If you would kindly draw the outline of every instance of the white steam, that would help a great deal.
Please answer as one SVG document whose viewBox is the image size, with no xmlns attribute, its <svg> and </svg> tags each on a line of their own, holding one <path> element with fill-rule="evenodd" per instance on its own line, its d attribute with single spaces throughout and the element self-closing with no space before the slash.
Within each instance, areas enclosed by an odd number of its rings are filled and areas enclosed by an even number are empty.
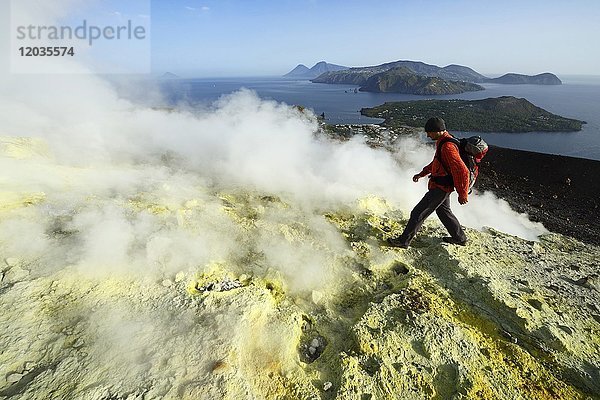
<svg viewBox="0 0 600 400">
<path fill-rule="evenodd" d="M 382 197 L 407 214 L 427 190 L 424 180 L 415 185 L 410 178 L 432 159 L 432 150 L 410 138 L 399 140 L 395 154 L 366 146 L 359 137 L 341 144 L 315 136 L 316 118 L 285 104 L 260 99 L 256 94 L 246 89 L 225 97 L 203 110 L 182 107 L 180 111 L 153 109 L 122 98 L 111 84 L 95 75 L 3 75 L 0 79 L 0 106 L 3 110 L 0 137 L 26 137 L 36 139 L 14 147 L 26 157 L 0 156 L 1 182 L 11 193 L 2 196 L 5 203 L 25 192 L 42 198 L 25 211 L 12 212 L 0 221 L 0 240 L 4 250 L 29 259 L 46 259 L 46 265 L 74 264 L 84 271 L 172 272 L 223 260 L 244 259 L 249 247 L 303 290 L 322 282 L 327 273 L 319 268 L 347 250 L 338 232 L 322 218 L 323 211 L 353 205 L 368 194 Z M 256 234 L 223 212 L 222 194 L 242 192 L 273 196 L 300 206 L 304 214 L 261 215 L 262 220 L 289 218 L 285 221 L 269 221 L 274 225 L 286 226 L 299 220 L 323 246 L 298 237 L 275 240 L 277 236 Z M 513 211 L 490 194 L 472 196 L 467 206 L 452 206 L 463 225 L 478 229 L 487 226 L 532 240 L 545 229 Z M 82 4 L 81 0 L 63 0 L 52 8 L 38 2 L 24 2 L 12 12 L 42 18 L 49 23 Z M 156 97 L 156 88 L 147 88 L 142 94 L 134 82 L 128 86 L 145 99 Z"/>
<path fill-rule="evenodd" d="M 235 242 L 241 234 L 220 210 L 220 205 L 205 190 L 248 190 L 275 196 L 302 205 L 305 210 L 319 216 L 321 211 L 350 204 L 367 195 L 381 196 L 408 213 L 426 191 L 426 182 L 412 183 L 411 176 L 431 160 L 432 150 L 411 139 L 400 140 L 396 154 L 370 148 L 357 138 L 344 143 L 336 143 L 314 136 L 317 126 L 315 118 L 284 104 L 262 100 L 247 89 L 224 97 L 207 110 L 178 112 L 144 108 L 118 97 L 109 84 L 93 76 L 72 77 L 31 77 L 3 82 L 4 93 L 0 104 L 5 111 L 1 135 L 43 138 L 59 168 L 47 168 L 45 159 L 17 160 L 4 158 L 4 179 L 30 191 L 46 193 L 54 214 L 63 214 L 69 217 L 64 229 L 80 232 L 79 263 L 93 270 L 125 265 L 142 268 L 149 263 L 170 263 L 175 269 L 225 258 L 236 248 Z M 508 204 L 488 194 L 472 196 L 467 206 L 453 205 L 462 224 L 477 229 L 487 226 L 532 240 L 544 229 L 509 209 Z M 150 213 L 133 216 L 108 201 L 116 199 L 127 205 L 141 193 L 151 197 L 142 201 L 170 202 L 177 206 L 191 199 L 199 199 L 205 217 L 190 221 L 197 229 L 192 232 L 183 228 L 181 217 L 158 229 L 157 216 Z M 329 255 L 312 254 L 305 260 L 302 247 L 287 248 L 266 243 L 262 249 L 278 265 L 296 264 L 301 260 L 306 265 L 320 265 Z M 25 224 L 10 221 L 1 225 L 5 232 L 29 230 L 31 237 L 39 237 L 41 232 L 47 232 L 50 217 Z M 100 205 L 87 210 L 86 199 L 101 199 Z M 38 255 L 45 241 L 38 241 L 31 251 Z M 333 248 L 343 248 L 336 242 Z"/>
<path fill-rule="evenodd" d="M 14 329 L 1 338 L 11 365 L 40 356 L 47 358 L 41 365 L 59 362 L 53 385 L 70 388 L 78 370 L 93 371 L 78 382 L 83 391 L 99 386 L 98 382 L 124 382 L 125 386 L 155 377 L 173 382 L 172 372 L 181 386 L 207 373 L 195 368 L 204 364 L 209 370 L 215 359 L 238 359 L 241 368 L 258 363 L 271 366 L 276 359 L 295 360 L 298 330 L 281 328 L 298 324 L 279 320 L 281 308 L 254 286 L 255 297 L 236 299 L 239 310 L 221 301 L 198 310 L 180 305 L 191 299 L 180 291 L 179 272 L 201 272 L 220 262 L 239 274 L 278 278 L 289 291 L 306 294 L 348 277 L 337 266 L 351 251 L 339 231 L 322 215 L 328 211 L 355 207 L 358 200 L 371 195 L 380 196 L 407 215 L 427 190 L 424 180 L 416 184 L 410 179 L 434 156 L 431 149 L 410 138 L 400 140 L 395 153 L 368 147 L 358 138 L 340 144 L 316 136 L 317 119 L 285 104 L 260 99 L 255 93 L 245 90 L 224 97 L 207 109 L 171 111 L 148 108 L 121 98 L 109 83 L 93 75 L 0 76 L 0 253 L 13 276 L 31 276 L 3 295 L 4 324 Z M 487 226 L 532 240 L 544 230 L 490 194 L 472 196 L 467 206 L 452 206 L 463 224 L 473 228 Z M 70 347 L 87 350 L 79 359 L 64 356 Z M 81 339 L 61 344 L 56 338 L 59 331 Z M 13 258 L 23 262 L 28 271 L 18 269 Z M 199 387 L 216 380 L 209 377 L 199 381 Z M 156 96 L 155 88 L 143 96 Z M 16 342 L 12 331 L 21 332 Z M 64 0 L 62 6 L 78 3 Z"/>
</svg>

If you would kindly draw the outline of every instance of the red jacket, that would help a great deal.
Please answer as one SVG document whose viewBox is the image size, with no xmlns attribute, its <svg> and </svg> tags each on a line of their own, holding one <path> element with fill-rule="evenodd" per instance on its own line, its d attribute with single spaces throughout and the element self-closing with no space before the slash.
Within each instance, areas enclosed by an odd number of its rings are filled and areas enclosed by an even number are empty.
<svg viewBox="0 0 600 400">
<path fill-rule="evenodd" d="M 445 171 L 441 162 L 435 156 L 431 163 L 424 167 L 418 175 L 422 177 L 429 175 L 433 177 L 443 176 L 451 174 L 454 182 L 454 187 L 450 186 L 445 186 L 438 184 L 431 179 L 429 180 L 428 189 L 439 188 L 447 192 L 452 192 L 456 188 L 459 197 L 466 200 L 468 196 L 469 180 L 469 172 L 466 166 L 460 157 L 457 145 L 451 142 L 447 142 L 442 146 L 441 155 L 445 164 L 449 167 L 450 171 Z M 436 141 L 436 151 L 442 139 L 451 136 L 447 131 Z"/>
</svg>

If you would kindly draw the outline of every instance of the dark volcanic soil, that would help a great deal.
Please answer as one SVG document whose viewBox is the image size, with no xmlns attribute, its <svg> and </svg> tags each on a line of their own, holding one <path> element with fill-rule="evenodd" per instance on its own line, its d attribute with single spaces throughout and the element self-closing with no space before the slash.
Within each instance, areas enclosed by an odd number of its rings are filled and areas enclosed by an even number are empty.
<svg viewBox="0 0 600 400">
<path fill-rule="evenodd" d="M 479 191 L 488 190 L 507 201 L 514 210 L 528 214 L 531 220 L 542 223 L 548 230 L 570 236 L 587 243 L 600 245 L 600 161 L 531 152 L 490 146 L 490 150 L 482 162 L 480 168 L 480 175 L 475 186 Z M 392 130 L 376 125 L 324 125 L 324 131 L 331 137 L 344 140 L 358 134 L 365 136 L 367 144 L 373 147 L 383 147 L 393 151 L 393 143 L 401 136 L 407 134 L 416 134 L 420 128 L 403 127 L 399 130 Z M 431 146 L 432 155 L 435 149 Z"/>
<path fill-rule="evenodd" d="M 531 220 L 540 222 L 551 231 L 567 235 L 587 243 L 600 245 L 600 200 L 600 161 L 522 151 L 490 146 L 490 150 L 482 162 L 480 168 L 480 175 L 475 186 L 480 190 L 489 190 L 505 200 L 517 211 L 529 214 Z"/>
</svg>

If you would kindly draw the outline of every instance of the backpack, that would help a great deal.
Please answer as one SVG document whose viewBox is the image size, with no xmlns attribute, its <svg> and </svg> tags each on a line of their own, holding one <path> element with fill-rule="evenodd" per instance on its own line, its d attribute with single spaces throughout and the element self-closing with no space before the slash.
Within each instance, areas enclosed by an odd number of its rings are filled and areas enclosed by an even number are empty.
<svg viewBox="0 0 600 400">
<path fill-rule="evenodd" d="M 473 136 L 471 137 L 458 139 L 454 137 L 442 139 L 437 147 L 435 156 L 441 163 L 444 169 L 449 174 L 444 176 L 431 178 L 438 184 L 446 186 L 454 186 L 452 175 L 449 173 L 449 169 L 442 159 L 441 154 L 441 150 L 443 145 L 448 142 L 451 142 L 458 146 L 460 157 L 469 171 L 469 193 L 471 193 L 473 186 L 478 175 L 478 165 L 486 154 L 488 150 L 488 144 L 479 136 Z"/>
</svg>

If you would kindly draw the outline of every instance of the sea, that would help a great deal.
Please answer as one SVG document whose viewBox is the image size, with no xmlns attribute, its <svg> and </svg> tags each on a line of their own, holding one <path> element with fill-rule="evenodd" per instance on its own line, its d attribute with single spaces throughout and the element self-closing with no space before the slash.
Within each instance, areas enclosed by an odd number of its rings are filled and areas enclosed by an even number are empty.
<svg viewBox="0 0 600 400">
<path fill-rule="evenodd" d="M 447 121 L 448 130 L 459 137 L 480 135 L 490 144 L 509 148 L 590 159 L 600 160 L 600 76 L 559 76 L 564 84 L 551 86 L 537 85 L 519 85 L 483 84 L 486 90 L 455 95 L 431 96 L 424 96 L 388 93 L 371 93 L 358 91 L 358 86 L 313 83 L 308 80 L 292 80 L 279 77 L 192 79 L 172 79 L 160 81 L 161 89 L 169 105 L 176 105 L 182 102 L 193 104 L 209 104 L 222 96 L 245 88 L 253 90 L 262 98 L 310 108 L 318 115 L 324 113 L 326 122 L 333 124 L 358 124 L 379 123 L 384 120 L 362 116 L 359 112 L 361 108 L 379 105 L 386 102 L 431 99 L 457 99 L 474 100 L 508 95 L 526 99 L 537 106 L 560 116 L 586 121 L 581 132 L 486 133 L 470 132 L 458 132 L 452 129 L 452 121 Z"/>
</svg>

